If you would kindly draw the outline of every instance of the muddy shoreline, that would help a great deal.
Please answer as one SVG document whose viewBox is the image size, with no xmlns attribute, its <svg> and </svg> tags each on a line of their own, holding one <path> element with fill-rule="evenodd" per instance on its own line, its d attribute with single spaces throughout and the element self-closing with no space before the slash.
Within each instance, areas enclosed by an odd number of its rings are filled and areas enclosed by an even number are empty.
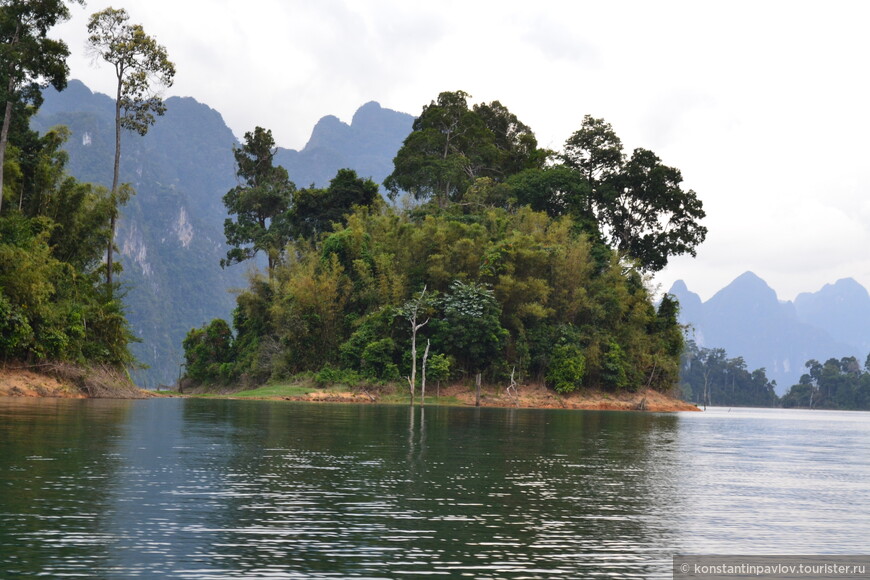
<svg viewBox="0 0 870 580">
<path fill-rule="evenodd" d="M 665 412 L 700 411 L 695 405 L 653 390 L 613 393 L 590 390 L 561 395 L 539 384 L 519 385 L 515 394 L 499 387 L 486 387 L 481 391 L 480 406 L 484 407 L 632 411 Z M 74 380 L 30 369 L 0 368 L 0 396 L 58 398 L 89 398 L 88 391 Z M 286 400 L 317 403 L 350 403 L 367 404 L 387 402 L 376 393 L 345 391 L 330 389 L 310 392 L 305 395 L 262 397 L 266 400 Z M 475 391 L 466 385 L 457 384 L 440 388 L 436 399 L 434 390 L 427 392 L 426 403 L 462 406 L 474 406 L 476 401 Z M 118 398 L 145 398 L 157 396 L 180 396 L 166 392 L 156 392 L 126 387 L 119 392 Z M 229 394 L 215 395 L 224 398 L 242 398 Z M 113 398 L 111 394 L 101 393 L 100 397 Z"/>
</svg>

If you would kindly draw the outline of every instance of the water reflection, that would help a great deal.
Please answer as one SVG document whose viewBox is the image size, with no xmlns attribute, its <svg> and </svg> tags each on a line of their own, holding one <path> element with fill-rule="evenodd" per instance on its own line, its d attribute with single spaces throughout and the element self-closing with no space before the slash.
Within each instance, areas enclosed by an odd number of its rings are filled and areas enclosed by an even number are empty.
<svg viewBox="0 0 870 580">
<path fill-rule="evenodd" d="M 479 578 L 670 577 L 670 556 L 675 552 L 739 552 L 812 550 L 808 529 L 822 529 L 833 537 L 821 546 L 827 550 L 857 551 L 868 531 L 867 428 L 850 422 L 825 421 L 844 432 L 824 443 L 816 422 L 747 413 L 678 415 L 434 407 L 309 405 L 250 401 L 162 400 L 105 405 L 89 400 L 28 408 L 1 403 L 0 462 L 3 493 L 0 538 L 0 571 L 105 577 L 240 578 L 394 578 L 420 574 Z"/>
<path fill-rule="evenodd" d="M 86 575 L 106 559 L 115 537 L 105 529 L 105 520 L 113 507 L 108 492 L 122 459 L 113 451 L 131 407 L 131 401 L 116 401 L 3 399 L 0 405 L 0 533 L 0 574 L 3 578 L 37 574 L 59 576 L 61 570 L 70 575 Z"/>
<path fill-rule="evenodd" d="M 831 553 L 854 554 L 865 552 L 870 516 L 870 487 L 866 484 L 870 470 L 870 415 L 858 412 L 805 411 L 711 408 L 704 414 L 682 415 L 679 442 L 678 488 L 695 501 L 688 502 L 675 525 L 683 531 L 680 545 L 684 553 L 736 553 L 740 551 L 755 553 Z"/>
<path fill-rule="evenodd" d="M 615 570 L 642 578 L 663 570 L 670 553 L 666 536 L 656 525 L 658 510 L 674 506 L 662 480 L 646 482 L 649 447 L 659 434 L 676 429 L 675 418 L 595 413 L 587 414 L 508 410 L 387 407 L 285 407 L 257 404 L 243 409 L 223 431 L 232 434 L 225 509 L 210 513 L 207 524 L 189 531 L 215 535 L 209 561 L 225 563 L 227 572 L 244 570 L 246 577 L 269 574 L 263 563 L 288 575 L 391 577 L 420 573 L 482 577 L 565 577 L 607 575 Z M 653 487 L 669 498 L 667 506 L 650 505 L 649 498 Z M 254 447 L 265 437 L 268 442 L 258 455 Z M 668 452 L 659 448 L 659 461 Z"/>
</svg>

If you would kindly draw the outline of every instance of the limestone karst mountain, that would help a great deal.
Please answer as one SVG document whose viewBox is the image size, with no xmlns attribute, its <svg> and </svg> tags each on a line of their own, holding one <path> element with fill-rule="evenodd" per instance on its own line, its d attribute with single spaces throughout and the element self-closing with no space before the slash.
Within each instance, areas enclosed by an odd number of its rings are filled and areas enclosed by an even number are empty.
<svg viewBox="0 0 870 580">
<path fill-rule="evenodd" d="M 252 265 L 239 265 L 223 270 L 218 263 L 226 253 L 223 225 L 227 215 L 221 197 L 236 184 L 233 148 L 239 142 L 217 111 L 192 98 L 167 98 L 167 111 L 144 137 L 128 134 L 123 136 L 121 180 L 132 184 L 137 193 L 123 209 L 116 240 L 124 270 L 120 277 L 127 289 L 125 303 L 132 329 L 141 342 L 131 346 L 139 361 L 150 367 L 136 373 L 137 382 L 148 387 L 175 382 L 182 360 L 181 343 L 187 331 L 216 317 L 229 318 L 235 301 L 230 290 L 246 286 L 245 273 Z M 382 108 L 374 102 L 361 106 L 349 126 L 332 116 L 324 117 L 315 127 L 308 145 L 300 151 L 280 149 L 275 158 L 288 169 L 291 178 L 299 186 L 325 186 L 340 168 L 350 168 L 379 182 L 391 171 L 393 157 L 411 128 L 412 116 Z M 45 91 L 45 103 L 31 125 L 40 132 L 56 125 L 67 125 L 72 134 L 65 148 L 69 154 L 69 172 L 78 179 L 103 185 L 111 184 L 114 104 L 110 97 L 90 91 L 83 83 L 73 80 L 63 92 Z"/>
</svg>

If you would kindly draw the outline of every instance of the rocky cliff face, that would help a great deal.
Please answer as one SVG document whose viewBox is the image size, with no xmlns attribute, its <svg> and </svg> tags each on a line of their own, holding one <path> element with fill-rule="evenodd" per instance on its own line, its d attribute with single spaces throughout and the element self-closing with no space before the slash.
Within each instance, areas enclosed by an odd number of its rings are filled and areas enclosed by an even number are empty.
<svg viewBox="0 0 870 580">
<path fill-rule="evenodd" d="M 216 317 L 229 318 L 235 302 L 230 290 L 246 286 L 245 273 L 252 265 L 239 265 L 223 270 L 218 264 L 226 252 L 223 224 L 227 216 L 221 197 L 236 184 L 233 148 L 239 143 L 218 112 L 192 98 L 172 98 L 166 100 L 167 110 L 145 137 L 125 133 L 122 140 L 121 181 L 131 183 L 137 193 L 123 209 L 116 240 L 124 270 L 119 277 L 126 289 L 125 304 L 133 332 L 142 341 L 131 346 L 138 360 L 149 367 L 135 372 L 136 382 L 147 387 L 173 383 L 178 378 L 182 361 L 181 343 L 189 328 L 200 326 Z M 300 151 L 281 150 L 277 158 L 299 186 L 326 185 L 339 168 L 349 167 L 380 182 L 391 170 L 392 159 L 411 127 L 412 117 L 370 103 L 362 107 L 349 126 L 332 117 L 319 122 L 312 135 L 312 145 Z M 44 104 L 32 125 L 42 132 L 55 125 L 67 125 L 72 133 L 66 147 L 69 154 L 69 172 L 78 179 L 106 186 L 111 185 L 114 139 L 112 99 L 93 93 L 79 81 L 71 81 L 65 92 L 46 91 Z"/>
</svg>

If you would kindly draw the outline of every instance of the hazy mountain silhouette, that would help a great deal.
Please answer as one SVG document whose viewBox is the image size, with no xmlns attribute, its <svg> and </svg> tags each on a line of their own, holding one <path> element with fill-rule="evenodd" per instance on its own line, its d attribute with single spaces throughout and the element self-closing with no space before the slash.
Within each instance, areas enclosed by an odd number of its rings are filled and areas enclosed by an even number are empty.
<svg viewBox="0 0 870 580">
<path fill-rule="evenodd" d="M 252 265 L 239 265 L 223 270 L 218 263 L 226 254 L 223 225 L 227 215 L 221 197 L 236 184 L 233 148 L 239 143 L 218 112 L 192 98 L 167 98 L 167 111 L 143 138 L 126 132 L 122 139 L 121 181 L 131 183 L 138 192 L 123 209 L 116 240 L 124 270 L 119 277 L 128 289 L 125 303 L 133 331 L 143 342 L 131 345 L 136 357 L 151 368 L 136 374 L 137 381 L 147 386 L 172 383 L 179 375 L 182 354 L 181 343 L 187 331 L 216 317 L 229 318 L 235 301 L 229 290 L 246 286 L 245 273 Z M 392 170 L 392 160 L 411 127 L 413 117 L 369 103 L 358 110 L 350 126 L 333 117 L 324 117 L 314 128 L 311 139 L 302 151 L 280 150 L 275 158 L 286 167 L 297 186 L 326 185 L 339 169 L 347 167 L 379 182 Z M 69 154 L 69 172 L 78 179 L 110 187 L 114 148 L 114 100 L 89 90 L 82 82 L 73 79 L 65 91 L 45 90 L 45 103 L 31 125 L 42 132 L 55 125 L 67 125 L 72 133 L 65 148 Z"/>
<path fill-rule="evenodd" d="M 777 381 L 777 392 L 782 394 L 804 374 L 806 361 L 816 359 L 822 362 L 832 357 L 856 356 L 863 362 L 870 343 L 870 324 L 860 322 L 870 320 L 870 294 L 854 280 L 842 280 L 833 286 L 828 285 L 818 292 L 799 295 L 795 303 L 779 301 L 775 292 L 761 278 L 750 272 L 746 272 L 705 302 L 689 290 L 683 281 L 676 282 L 670 291 L 681 303 L 680 322 L 691 326 L 689 337 L 705 348 L 724 348 L 730 357 L 742 356 L 750 369 L 765 368 L 769 378 Z"/>
<path fill-rule="evenodd" d="M 841 340 L 860 349 L 859 352 L 863 354 L 870 352 L 870 296 L 865 288 L 853 279 L 845 277 L 832 284 L 828 284 L 816 293 L 803 293 L 797 296 L 794 303 L 798 316 L 803 322 L 822 329 Z"/>
<path fill-rule="evenodd" d="M 353 168 L 362 177 L 369 177 L 379 184 L 393 171 L 393 159 L 412 128 L 414 116 L 382 108 L 377 102 L 369 102 L 358 109 L 349 125 L 331 115 L 321 118 L 315 126 L 308 142 L 301 151 L 279 148 L 275 157 L 275 163 L 284 166 L 298 187 L 307 187 L 313 184 L 318 187 L 325 187 L 341 168 Z"/>
</svg>

